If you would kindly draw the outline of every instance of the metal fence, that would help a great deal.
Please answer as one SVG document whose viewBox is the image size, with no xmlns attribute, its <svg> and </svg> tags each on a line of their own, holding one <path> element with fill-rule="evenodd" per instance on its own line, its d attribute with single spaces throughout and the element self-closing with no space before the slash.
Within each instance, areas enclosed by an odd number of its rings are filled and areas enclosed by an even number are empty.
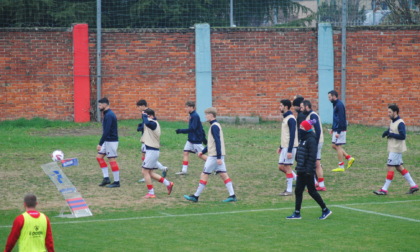
<svg viewBox="0 0 420 252">
<path fill-rule="evenodd" d="M 88 23 L 90 27 L 96 27 L 98 12 L 100 17 L 102 28 L 183 28 L 190 27 L 197 23 L 207 22 L 213 27 L 314 27 L 317 22 L 329 22 L 336 26 L 341 26 L 342 16 L 343 0 L 2 0 L 0 4 L 0 27 L 69 27 L 73 23 Z M 420 0 L 344 0 L 347 8 L 347 26 L 376 25 L 413 25 L 420 24 L 419 6 Z M 101 7 L 98 11 L 98 1 Z"/>
</svg>

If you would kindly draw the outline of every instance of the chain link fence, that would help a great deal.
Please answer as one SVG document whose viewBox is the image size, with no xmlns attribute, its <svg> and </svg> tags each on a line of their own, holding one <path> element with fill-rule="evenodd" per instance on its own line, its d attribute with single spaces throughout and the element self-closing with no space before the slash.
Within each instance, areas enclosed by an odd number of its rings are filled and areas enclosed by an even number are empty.
<svg viewBox="0 0 420 252">
<path fill-rule="evenodd" d="M 196 23 L 208 23 L 213 27 L 315 27 L 317 22 L 329 22 L 336 26 L 341 26 L 343 0 L 188 0 L 0 0 L 0 27 L 69 27 L 73 23 L 88 23 L 90 27 L 96 27 L 97 17 L 97 1 L 101 3 L 101 23 L 103 28 L 187 28 L 192 26 Z M 347 0 L 347 26 L 386 25 L 420 25 L 419 5 L 420 0 Z"/>
</svg>

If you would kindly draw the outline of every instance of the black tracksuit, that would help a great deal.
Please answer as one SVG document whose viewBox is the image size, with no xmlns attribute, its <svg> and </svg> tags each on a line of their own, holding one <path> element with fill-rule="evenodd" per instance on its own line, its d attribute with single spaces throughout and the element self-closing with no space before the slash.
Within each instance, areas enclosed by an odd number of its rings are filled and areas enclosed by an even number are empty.
<svg viewBox="0 0 420 252">
<path fill-rule="evenodd" d="M 320 206 L 323 209 L 327 208 L 323 200 L 318 192 L 315 187 L 314 178 L 316 166 L 316 157 L 318 149 L 318 145 L 315 134 L 312 130 L 308 132 L 300 129 L 301 137 L 297 151 L 296 156 L 297 166 L 296 164 L 297 178 L 295 193 L 296 197 L 295 208 L 296 211 L 300 211 L 302 202 L 304 190 L 306 186 L 310 195 Z"/>
</svg>

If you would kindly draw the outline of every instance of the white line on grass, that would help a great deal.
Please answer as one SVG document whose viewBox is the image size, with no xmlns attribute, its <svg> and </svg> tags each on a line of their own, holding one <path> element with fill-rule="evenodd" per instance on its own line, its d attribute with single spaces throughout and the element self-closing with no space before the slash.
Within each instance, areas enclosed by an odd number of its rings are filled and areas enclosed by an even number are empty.
<svg viewBox="0 0 420 252">
<path fill-rule="evenodd" d="M 124 218 L 109 219 L 87 220 L 74 221 L 58 222 L 52 222 L 53 225 L 66 224 L 90 223 L 97 222 L 127 221 L 130 220 L 153 219 L 175 217 L 182 217 L 203 216 L 210 215 L 233 214 L 244 213 L 261 212 L 272 211 L 291 210 L 291 206 L 286 208 L 278 208 L 258 209 L 244 210 L 236 211 L 214 212 L 203 213 L 191 214 L 169 214 L 161 212 L 162 216 L 143 216 Z M 401 201 L 379 202 L 357 203 L 338 205 L 331 205 L 331 207 L 337 207 L 357 211 L 378 215 L 384 216 L 416 222 L 420 222 L 420 220 L 402 217 L 400 216 L 385 214 L 364 210 L 348 207 L 346 206 L 356 206 L 378 204 L 384 204 L 407 203 L 416 202 L 420 201 L 420 200 L 408 200 L 406 201 Z M 303 209 L 316 208 L 320 206 L 308 206 Z M 8 225 L 6 226 L 0 226 L 0 228 L 12 228 Z"/>
<path fill-rule="evenodd" d="M 399 216 L 395 215 L 386 214 L 372 211 L 359 209 L 350 207 L 348 207 L 340 205 L 333 205 L 336 207 L 350 210 L 357 211 L 370 214 L 378 215 L 383 216 L 400 219 L 409 221 L 414 222 L 420 222 L 420 220 L 416 219 L 415 219 L 404 217 Z"/>
</svg>

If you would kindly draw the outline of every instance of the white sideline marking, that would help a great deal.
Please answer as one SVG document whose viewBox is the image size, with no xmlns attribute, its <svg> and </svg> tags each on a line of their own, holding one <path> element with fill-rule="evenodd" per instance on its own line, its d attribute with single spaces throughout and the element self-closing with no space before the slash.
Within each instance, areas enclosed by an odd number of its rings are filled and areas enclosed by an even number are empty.
<svg viewBox="0 0 420 252">
<path fill-rule="evenodd" d="M 286 208 L 277 208 L 259 209 L 243 210 L 237 211 L 215 212 L 204 213 L 190 214 L 171 214 L 160 212 L 161 216 L 150 216 L 134 217 L 124 218 L 110 219 L 88 220 L 73 221 L 59 222 L 51 222 L 52 225 L 69 224 L 87 223 L 100 222 L 123 221 L 131 220 L 152 219 L 164 218 L 177 217 L 182 217 L 203 216 L 210 215 L 233 214 L 243 213 L 262 212 L 269 211 L 292 210 L 291 206 Z M 404 203 L 419 202 L 420 200 L 408 200 L 406 201 L 401 201 L 379 202 L 359 203 L 355 203 L 340 205 L 330 205 L 331 207 L 335 207 L 367 213 L 405 220 L 413 222 L 420 222 L 420 220 L 393 215 L 386 214 L 370 211 L 353 208 L 349 206 L 374 205 Z M 320 208 L 317 204 L 316 206 L 311 206 L 303 207 L 303 209 L 316 208 Z M 0 226 L 0 228 L 11 228 L 11 225 L 7 225 L 5 226 Z"/>
<path fill-rule="evenodd" d="M 409 221 L 414 222 L 420 222 L 420 220 L 416 219 L 415 219 L 404 217 L 399 216 L 395 215 L 386 214 L 372 211 L 359 209 L 350 207 L 348 207 L 340 205 L 334 205 L 334 207 L 336 207 L 350 210 L 357 211 L 361 212 L 366 213 L 383 216 L 400 219 Z"/>
</svg>

